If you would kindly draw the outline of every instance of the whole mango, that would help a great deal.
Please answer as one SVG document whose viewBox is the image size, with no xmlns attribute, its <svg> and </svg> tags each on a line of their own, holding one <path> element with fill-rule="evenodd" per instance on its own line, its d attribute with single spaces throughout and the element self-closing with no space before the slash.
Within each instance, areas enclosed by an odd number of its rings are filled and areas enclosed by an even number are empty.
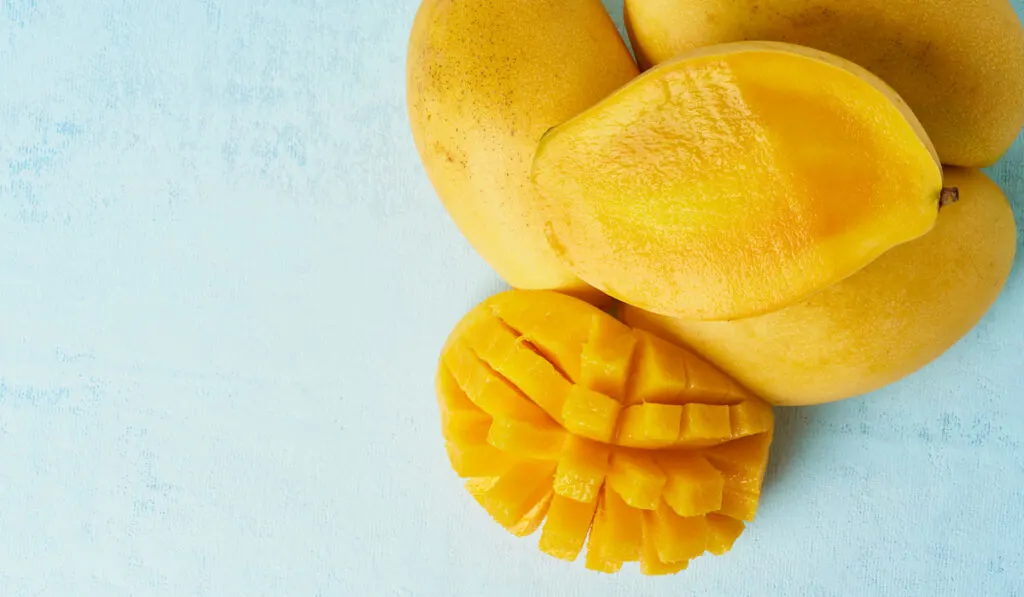
<svg viewBox="0 0 1024 597">
<path fill-rule="evenodd" d="M 407 106 L 414 140 L 429 178 L 456 225 L 482 257 L 513 287 L 528 289 L 556 289 L 592 299 L 601 296 L 561 264 L 547 244 L 540 223 L 535 219 L 533 193 L 527 174 L 538 141 L 545 131 L 580 112 L 638 74 L 636 65 L 600 0 L 424 0 L 414 20 L 407 56 Z"/>
</svg>

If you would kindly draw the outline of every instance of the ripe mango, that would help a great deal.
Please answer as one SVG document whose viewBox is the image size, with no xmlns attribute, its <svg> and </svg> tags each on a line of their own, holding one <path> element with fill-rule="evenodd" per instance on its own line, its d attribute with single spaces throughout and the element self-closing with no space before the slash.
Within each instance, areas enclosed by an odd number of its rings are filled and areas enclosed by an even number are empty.
<svg viewBox="0 0 1024 597">
<path fill-rule="evenodd" d="M 594 299 L 602 297 L 563 266 L 546 243 L 541 226 L 536 221 L 528 175 L 531 157 L 543 132 L 583 110 L 638 74 L 636 65 L 600 0 L 424 0 L 416 15 L 409 42 L 407 61 L 407 107 L 414 140 L 429 178 L 446 209 L 467 240 L 512 287 L 531 289 L 555 289 Z"/>
<path fill-rule="evenodd" d="M 543 527 L 539 548 L 553 557 L 574 561 L 586 546 L 585 567 L 607 573 L 618 571 L 625 562 L 639 561 L 643 574 L 672 574 L 686 568 L 689 560 L 705 553 L 724 554 L 756 514 L 774 426 L 772 407 L 742 388 L 696 354 L 643 331 L 632 329 L 587 302 L 554 292 L 513 290 L 491 297 L 467 314 L 452 332 L 442 351 L 436 383 L 443 435 L 454 472 L 467 479 L 466 490 L 499 524 L 516 536 L 526 536 Z"/>
<path fill-rule="evenodd" d="M 752 42 L 702 48 L 657 66 L 543 137 L 535 154 L 532 177 L 543 201 L 540 205 L 549 241 L 564 261 L 584 281 L 624 302 L 659 314 L 703 320 L 735 319 L 778 310 L 853 274 L 892 247 L 922 235 L 932 228 L 941 204 L 956 197 L 953 189 L 943 189 L 939 161 L 924 130 L 900 98 L 877 77 L 841 58 L 791 44 Z"/>
<path fill-rule="evenodd" d="M 901 379 L 935 359 L 975 326 L 999 295 L 1011 270 L 1016 248 L 1016 227 L 1010 206 L 1000 188 L 979 170 L 946 168 L 945 183 L 959 187 L 961 200 L 943 209 L 933 230 L 924 236 L 893 249 L 851 277 L 791 307 L 757 317 L 729 322 L 697 322 L 659 316 L 626 305 L 620 310 L 624 321 L 633 326 L 653 331 L 667 338 L 694 348 L 752 391 L 777 405 L 806 405 L 833 401 L 867 393 Z"/>
<path fill-rule="evenodd" d="M 663 62 L 698 47 L 747 40 L 765 40 L 795 43 L 820 49 L 849 59 L 878 75 L 902 96 L 922 121 L 944 164 L 977 167 L 991 165 L 1005 152 L 1024 125 L 1024 29 L 1010 2 L 1000 0 L 624 0 L 625 20 L 633 48 L 642 67 Z"/>
</svg>

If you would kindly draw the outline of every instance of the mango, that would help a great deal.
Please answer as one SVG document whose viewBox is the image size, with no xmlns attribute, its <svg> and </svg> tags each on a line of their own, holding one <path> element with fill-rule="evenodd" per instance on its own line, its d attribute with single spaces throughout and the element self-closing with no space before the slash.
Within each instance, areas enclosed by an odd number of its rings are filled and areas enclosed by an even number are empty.
<svg viewBox="0 0 1024 597">
<path fill-rule="evenodd" d="M 1011 208 L 1000 188 L 979 170 L 946 168 L 946 184 L 959 187 L 961 200 L 942 209 L 934 229 L 923 237 L 894 248 L 856 274 L 794 306 L 757 317 L 728 322 L 700 322 L 664 317 L 624 305 L 619 312 L 629 325 L 654 331 L 666 339 L 693 347 L 756 394 L 777 405 L 806 405 L 830 402 L 868 393 L 904 378 L 940 356 L 978 323 L 1000 294 L 1010 272 L 1015 257 L 1017 230 Z"/>
<path fill-rule="evenodd" d="M 454 471 L 467 479 L 466 490 L 497 523 L 516 536 L 527 536 L 543 526 L 538 548 L 555 558 L 576 561 L 586 544 L 586 568 L 612 574 L 629 562 L 638 562 L 642 574 L 675 574 L 706 551 L 724 554 L 756 513 L 774 425 L 772 408 L 696 354 L 646 331 L 634 329 L 585 301 L 550 291 L 511 290 L 486 299 L 459 322 L 442 348 L 436 383 L 443 435 Z M 711 528 L 710 515 L 730 520 Z"/>
<path fill-rule="evenodd" d="M 899 96 L 868 71 L 838 57 L 791 44 L 752 42 L 701 48 L 653 68 L 586 111 L 549 131 L 541 140 L 534 159 L 532 178 L 543 201 L 540 205 L 549 241 L 564 261 L 583 280 L 625 303 L 664 315 L 701 320 L 729 320 L 773 311 L 798 301 L 855 273 L 891 248 L 920 236 L 932 229 L 941 205 L 956 200 L 955 189 L 943 189 L 939 161 L 924 130 Z"/>
<path fill-rule="evenodd" d="M 868 69 L 892 86 L 917 114 L 935 145 L 943 164 L 973 167 L 991 166 L 1007 149 L 1024 125 L 1024 29 L 1010 2 L 1002 0 L 624 0 L 626 27 L 639 63 L 645 68 L 699 47 L 756 39 L 800 44 L 839 55 Z"/>
<path fill-rule="evenodd" d="M 483 258 L 513 287 L 531 289 L 556 289 L 599 301 L 602 296 L 574 276 L 548 247 L 540 223 L 536 221 L 528 175 L 534 149 L 543 132 L 583 110 L 638 74 L 637 67 L 600 0 L 424 0 L 416 14 L 409 41 L 406 70 L 407 106 L 414 142 L 431 182 L 454 223 Z"/>
</svg>

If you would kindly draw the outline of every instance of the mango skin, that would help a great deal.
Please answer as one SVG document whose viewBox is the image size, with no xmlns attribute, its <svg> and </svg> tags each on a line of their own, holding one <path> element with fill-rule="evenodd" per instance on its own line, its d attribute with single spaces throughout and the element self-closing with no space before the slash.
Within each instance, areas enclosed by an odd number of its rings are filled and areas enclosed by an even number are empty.
<svg viewBox="0 0 1024 597">
<path fill-rule="evenodd" d="M 628 325 L 654 332 L 669 340 L 692 347 L 747 388 L 775 405 L 808 405 L 835 401 L 871 392 L 907 376 L 937 358 L 976 325 L 999 295 L 1011 270 L 1016 247 L 1016 224 L 1004 192 L 981 171 L 945 168 L 945 184 L 959 186 L 961 201 L 944 207 L 933 230 L 923 237 L 896 247 L 853 276 L 796 305 L 758 317 L 728 322 L 703 322 L 672 319 L 623 305 L 620 316 Z"/>
<path fill-rule="evenodd" d="M 842 56 L 870 70 L 887 82 L 905 99 L 923 123 L 944 164 L 972 167 L 990 166 L 1007 150 L 1024 125 L 1024 29 L 1013 7 L 1005 0 L 625 0 L 626 25 L 637 59 L 644 68 L 694 48 L 721 43 L 748 40 L 782 41 L 805 45 Z"/>
<path fill-rule="evenodd" d="M 599 0 L 423 0 L 411 30 L 407 59 L 407 108 L 415 143 L 429 178 L 456 225 L 487 263 L 513 287 L 524 289 L 554 289 L 589 300 L 600 300 L 601 293 L 589 287 L 563 266 L 549 247 L 531 206 L 536 204 L 528 177 L 532 157 L 542 133 L 587 108 L 638 74 L 638 69 L 616 27 Z"/>
</svg>

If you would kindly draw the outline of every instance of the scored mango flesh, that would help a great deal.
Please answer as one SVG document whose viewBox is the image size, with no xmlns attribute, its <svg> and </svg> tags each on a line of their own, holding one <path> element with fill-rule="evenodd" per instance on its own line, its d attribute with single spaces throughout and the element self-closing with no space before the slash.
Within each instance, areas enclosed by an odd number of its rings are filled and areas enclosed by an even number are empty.
<svg viewBox="0 0 1024 597">
<path fill-rule="evenodd" d="M 608 314 L 580 300 L 553 292 L 512 290 L 490 298 L 471 311 L 455 328 L 442 351 L 437 377 L 437 392 L 444 438 L 451 465 L 466 482 L 466 490 L 501 525 L 517 536 L 526 536 L 541 528 L 540 549 L 551 556 L 573 562 L 586 547 L 585 566 L 608 574 L 620 570 L 625 562 L 639 562 L 642 574 L 674 574 L 706 552 L 717 555 L 727 552 L 756 513 L 774 425 L 772 409 L 691 351 L 625 325 Z"/>
</svg>

